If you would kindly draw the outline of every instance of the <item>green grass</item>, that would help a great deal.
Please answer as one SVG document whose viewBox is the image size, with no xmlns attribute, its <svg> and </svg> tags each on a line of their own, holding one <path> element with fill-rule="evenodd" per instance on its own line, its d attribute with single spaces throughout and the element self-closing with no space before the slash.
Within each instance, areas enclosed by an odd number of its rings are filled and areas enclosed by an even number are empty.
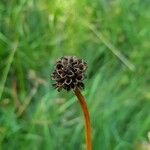
<svg viewBox="0 0 150 150">
<path fill-rule="evenodd" d="M 83 93 L 86 98 L 90 113 L 93 131 L 93 150 L 140 150 L 150 142 L 148 138 L 148 132 L 150 132 L 150 90 L 150 54 L 149 50 L 150 46 L 149 40 L 150 36 L 149 28 L 150 24 L 149 20 L 150 8 L 149 0 L 116 0 L 112 1 L 98 0 L 34 0 L 1 0 L 0 3 L 0 97 L 0 150 L 76 150 L 84 149 L 84 127 L 81 110 L 77 101 L 73 93 L 61 92 L 59 93 L 51 87 L 50 75 L 52 71 L 56 59 L 64 55 L 75 55 L 86 60 L 88 64 L 88 77 L 85 82 L 86 87 Z"/>
</svg>

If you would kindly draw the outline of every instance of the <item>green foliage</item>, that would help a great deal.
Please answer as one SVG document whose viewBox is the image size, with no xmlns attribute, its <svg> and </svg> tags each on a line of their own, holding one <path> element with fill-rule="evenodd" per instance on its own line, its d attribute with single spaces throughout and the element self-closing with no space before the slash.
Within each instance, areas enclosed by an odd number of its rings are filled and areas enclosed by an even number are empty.
<svg viewBox="0 0 150 150">
<path fill-rule="evenodd" d="M 150 54 L 149 50 L 150 46 L 149 40 L 150 36 L 149 31 L 150 24 L 149 19 L 150 9 L 149 0 L 116 0 L 112 1 L 104 0 L 50 0 L 0 0 L 0 69 L 1 73 L 0 78 L 0 150 L 73 150 L 84 149 L 84 126 L 81 111 L 78 103 L 73 93 L 61 92 L 60 94 L 51 87 L 50 75 L 52 71 L 55 60 L 64 55 L 75 55 L 84 59 L 88 62 L 88 73 L 86 81 L 86 87 L 83 93 L 86 98 L 90 113 L 93 130 L 93 150 L 137 150 L 147 146 L 149 141 L 148 134 L 150 131 L 150 119 L 149 115 L 150 101 L 149 85 L 150 81 Z"/>
</svg>

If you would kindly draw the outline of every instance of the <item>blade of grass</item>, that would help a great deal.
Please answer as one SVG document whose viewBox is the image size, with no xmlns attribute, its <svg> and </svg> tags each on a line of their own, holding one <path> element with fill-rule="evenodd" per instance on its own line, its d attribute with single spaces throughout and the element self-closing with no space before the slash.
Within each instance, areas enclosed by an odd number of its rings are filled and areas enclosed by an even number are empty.
<svg viewBox="0 0 150 150">
<path fill-rule="evenodd" d="M 0 101 L 1 99 L 5 85 L 6 81 L 10 68 L 13 61 L 14 56 L 18 46 L 18 42 L 14 42 L 16 43 L 13 43 L 12 47 L 12 51 L 8 59 L 7 65 L 4 70 L 1 81 L 0 92 Z"/>
<path fill-rule="evenodd" d="M 103 42 L 104 45 L 105 43 L 105 45 L 118 59 L 132 71 L 136 70 L 135 69 L 135 67 L 123 54 L 117 49 L 108 41 L 107 41 L 101 33 L 98 33 L 98 31 L 96 31 L 92 25 L 86 23 L 86 25 L 96 36 L 99 40 Z"/>
</svg>

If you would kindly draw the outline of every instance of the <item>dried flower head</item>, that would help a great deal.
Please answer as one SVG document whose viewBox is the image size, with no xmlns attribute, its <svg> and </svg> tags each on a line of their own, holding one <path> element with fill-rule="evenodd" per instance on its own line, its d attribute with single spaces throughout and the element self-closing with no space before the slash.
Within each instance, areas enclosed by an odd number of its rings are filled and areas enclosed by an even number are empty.
<svg viewBox="0 0 150 150">
<path fill-rule="evenodd" d="M 85 77 L 85 72 L 87 68 L 87 64 L 81 59 L 79 59 L 74 56 L 67 56 L 60 58 L 56 63 L 54 71 L 51 76 L 52 78 L 55 82 L 53 85 L 58 91 L 62 91 L 60 90 L 64 89 L 68 91 L 72 89 L 75 90 L 76 88 L 83 89 L 84 87 L 83 81 Z"/>
</svg>

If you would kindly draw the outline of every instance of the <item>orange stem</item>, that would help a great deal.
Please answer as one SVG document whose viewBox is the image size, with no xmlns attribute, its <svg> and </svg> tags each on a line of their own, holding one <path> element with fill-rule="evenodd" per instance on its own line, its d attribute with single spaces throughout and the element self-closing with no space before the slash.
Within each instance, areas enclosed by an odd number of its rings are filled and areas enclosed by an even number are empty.
<svg viewBox="0 0 150 150">
<path fill-rule="evenodd" d="M 92 141 L 91 136 L 92 132 L 91 134 L 91 129 L 90 118 L 88 110 L 87 105 L 84 98 L 79 89 L 77 89 L 74 91 L 76 96 L 77 96 L 78 99 L 83 112 L 85 125 L 85 130 L 86 144 L 86 150 L 92 150 Z"/>
</svg>

